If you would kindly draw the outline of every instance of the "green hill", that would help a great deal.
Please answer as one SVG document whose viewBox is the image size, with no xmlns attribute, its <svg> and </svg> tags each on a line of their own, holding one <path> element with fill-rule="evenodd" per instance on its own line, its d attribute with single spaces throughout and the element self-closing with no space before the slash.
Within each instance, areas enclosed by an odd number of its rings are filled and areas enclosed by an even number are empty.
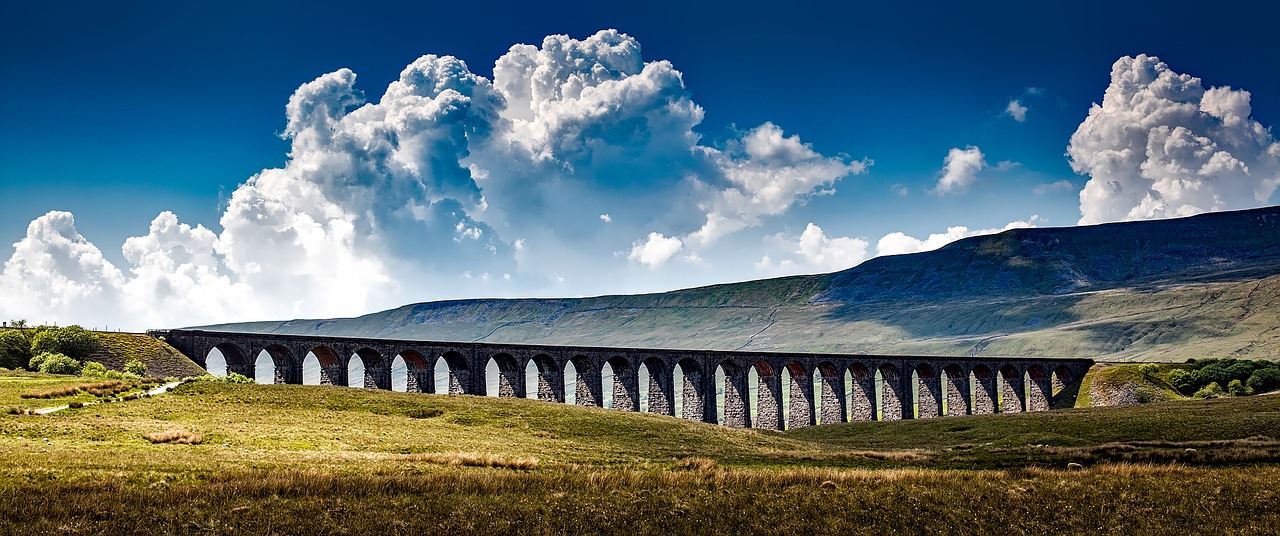
<svg viewBox="0 0 1280 536">
<path fill-rule="evenodd" d="M 876 258 L 842 272 L 735 283 L 655 294 L 567 299 L 458 300 L 415 304 L 355 318 L 224 324 L 205 328 L 257 332 L 472 341 L 735 350 L 740 349 L 906 354 L 1084 357 L 1107 360 L 1177 360 L 1208 357 L 1264 358 L 1280 356 L 1280 230 L 1280 206 L 1253 210 L 1207 214 L 1188 218 L 1064 228 L 1022 229 L 961 240 L 932 252 Z"/>
<path fill-rule="evenodd" d="M 776 533 L 1091 533 L 1101 525 L 1126 534 L 1189 532 L 1233 518 L 1236 534 L 1265 533 L 1280 520 L 1274 505 L 1280 445 L 1271 435 L 1280 428 L 1280 397 L 1272 396 L 882 423 L 850 423 L 783 432 L 733 429 L 661 416 L 514 399 L 401 393 L 317 386 L 189 383 L 163 396 L 88 406 L 47 416 L 0 415 L 0 532 L 17 534 L 186 533 Z M 27 378 L 0 377 L 0 401 L 33 388 Z M 186 438 L 196 444 L 152 442 L 162 435 Z"/>
</svg>

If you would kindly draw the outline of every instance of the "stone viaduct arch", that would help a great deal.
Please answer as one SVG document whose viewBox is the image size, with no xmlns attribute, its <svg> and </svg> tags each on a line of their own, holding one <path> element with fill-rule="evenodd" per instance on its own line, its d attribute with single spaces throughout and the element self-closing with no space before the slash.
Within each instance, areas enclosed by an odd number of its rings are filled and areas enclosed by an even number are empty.
<svg viewBox="0 0 1280 536">
<path fill-rule="evenodd" d="M 354 380 L 368 388 L 391 390 L 391 366 L 397 356 L 406 364 L 408 392 L 484 395 L 487 389 L 486 367 L 491 360 L 498 365 L 498 395 L 504 397 L 532 397 L 549 402 L 565 402 L 567 383 L 574 382 L 576 405 L 604 407 L 601 371 L 607 363 L 613 371 L 611 403 L 616 410 L 639 411 L 642 395 L 650 412 L 737 427 L 780 429 L 852 421 L 891 420 L 960 415 L 1047 410 L 1075 392 L 1068 389 L 1093 363 L 1088 359 L 931 357 L 551 346 L 257 334 L 192 330 L 157 330 L 149 333 L 162 338 L 203 367 L 212 349 L 220 350 L 230 371 L 253 377 L 259 353 L 270 355 L 276 383 L 302 384 L 303 358 L 310 352 L 320 361 L 321 384 L 346 386 Z M 356 356 L 364 363 L 365 378 L 348 378 L 348 364 Z M 525 373 L 532 366 L 537 372 L 536 393 L 526 393 Z M 639 382 L 642 368 L 647 376 L 643 391 Z M 717 386 L 717 370 L 724 380 Z"/>
</svg>

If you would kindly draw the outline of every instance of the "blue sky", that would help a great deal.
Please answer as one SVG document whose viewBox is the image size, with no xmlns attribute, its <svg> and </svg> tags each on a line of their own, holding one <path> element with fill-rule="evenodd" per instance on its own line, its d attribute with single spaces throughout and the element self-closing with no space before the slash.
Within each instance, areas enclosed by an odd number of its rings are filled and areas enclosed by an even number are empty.
<svg viewBox="0 0 1280 536">
<path fill-rule="evenodd" d="M 1045 8 L 1020 3 L 871 5 L 692 3 L 509 5 L 337 3 L 224 3 L 208 6 L 137 2 L 122 6 L 72 2 L 12 5 L 1 22 L 0 242 L 8 246 L 0 314 L 40 321 L 133 327 L 270 318 L 352 315 L 415 301 L 482 296 L 567 296 L 650 291 L 847 267 L 872 256 L 931 248 L 968 234 L 1020 225 L 1052 226 L 1176 215 L 1272 204 L 1279 148 L 1271 152 L 1280 88 L 1269 16 L 1250 3 L 1079 3 Z M 495 63 L 516 44 L 534 45 L 526 57 L 563 77 L 570 73 L 543 41 L 558 34 L 588 64 L 603 61 L 580 44 L 606 41 L 631 53 L 608 76 L 610 91 L 529 101 L 529 118 L 517 112 L 511 87 L 543 84 L 530 72 L 495 85 Z M 465 61 L 465 119 L 441 114 L 409 124 L 391 116 L 442 105 L 440 93 L 391 106 L 383 95 L 406 68 L 427 53 Z M 305 141 L 334 125 L 285 108 L 313 80 L 311 103 L 328 91 L 358 91 L 331 120 L 367 104 L 369 118 L 347 117 L 337 141 Z M 1090 106 L 1128 78 L 1112 76 L 1117 59 L 1142 54 L 1157 57 L 1128 64 L 1139 95 L 1091 117 Z M 1124 146 L 1147 153 L 1117 168 L 1109 157 Z M 434 60 L 419 71 L 454 77 L 457 65 Z M 1142 73 L 1167 73 L 1182 91 L 1175 95 Z M 1143 126 L 1139 138 L 1125 138 L 1126 124 Z M 1212 163 L 1194 154 L 1226 154 Z"/>
</svg>

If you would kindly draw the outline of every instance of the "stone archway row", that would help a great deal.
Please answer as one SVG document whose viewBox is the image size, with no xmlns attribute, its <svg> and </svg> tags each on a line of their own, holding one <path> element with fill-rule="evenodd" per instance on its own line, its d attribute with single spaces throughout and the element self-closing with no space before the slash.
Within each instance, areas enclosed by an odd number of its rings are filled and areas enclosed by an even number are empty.
<svg viewBox="0 0 1280 536">
<path fill-rule="evenodd" d="M 265 351 L 274 363 L 276 383 L 302 383 L 303 358 L 310 352 L 319 360 L 322 384 L 349 385 L 348 363 L 356 355 L 364 363 L 365 388 L 391 389 L 391 364 L 398 355 L 407 366 L 407 391 L 433 393 L 438 366 L 447 368 L 448 394 L 486 394 L 486 367 L 491 360 L 497 364 L 498 396 L 526 398 L 525 372 L 531 368 L 537 371 L 536 398 L 551 402 L 566 402 L 565 384 L 577 385 L 573 397 L 578 405 L 603 406 L 605 391 L 601 373 L 606 363 L 613 371 L 610 405 L 617 410 L 640 411 L 642 395 L 651 413 L 674 415 L 679 405 L 680 417 L 732 426 L 779 429 L 840 422 L 902 419 L 1047 410 L 1091 364 L 1091 360 L 918 357 L 571 347 L 265 335 L 177 330 L 157 333 L 201 365 L 214 347 L 226 358 L 228 370 L 254 377 L 257 356 Z M 642 393 L 639 384 L 642 368 L 647 374 L 647 389 Z"/>
</svg>

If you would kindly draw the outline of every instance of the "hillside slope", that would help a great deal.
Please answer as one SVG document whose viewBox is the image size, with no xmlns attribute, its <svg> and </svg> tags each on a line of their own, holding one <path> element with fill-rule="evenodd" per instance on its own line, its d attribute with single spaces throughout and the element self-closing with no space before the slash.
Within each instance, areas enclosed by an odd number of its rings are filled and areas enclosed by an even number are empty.
<svg viewBox="0 0 1280 536">
<path fill-rule="evenodd" d="M 867 353 L 1089 357 L 1098 359 L 1181 360 L 1190 357 L 1280 357 L 1280 206 L 1253 210 L 1207 214 L 1188 218 L 1064 228 L 1020 229 L 958 241 L 933 252 L 876 258 L 842 272 L 726 284 L 657 294 L 565 299 L 465 300 L 415 304 L 355 318 L 226 324 L 207 328 L 239 331 L 472 341 L 718 349 L 863 352 Z"/>
</svg>

